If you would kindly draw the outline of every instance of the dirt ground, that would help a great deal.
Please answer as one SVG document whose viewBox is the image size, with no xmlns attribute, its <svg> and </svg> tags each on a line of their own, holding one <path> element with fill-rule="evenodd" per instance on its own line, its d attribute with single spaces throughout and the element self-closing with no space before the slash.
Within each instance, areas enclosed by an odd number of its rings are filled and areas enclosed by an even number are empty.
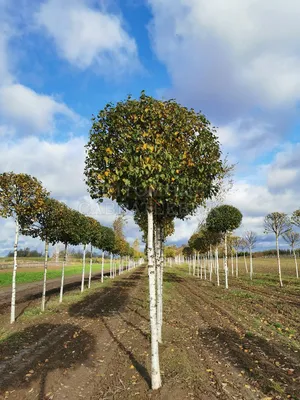
<svg viewBox="0 0 300 400">
<path fill-rule="evenodd" d="M 20 319 L 11 330 L 10 335 L 0 342 L 0 390 L 3 399 L 38 399 L 42 400 L 111 399 L 155 399 L 246 400 L 259 399 L 263 400 L 300 399 L 300 297 L 289 288 L 282 290 L 252 285 L 235 280 L 228 291 L 207 281 L 202 281 L 177 268 L 167 269 L 165 276 L 163 343 L 160 347 L 161 367 L 163 386 L 159 391 L 150 391 L 150 353 L 147 279 L 146 269 L 142 267 L 115 279 L 102 287 L 98 287 L 78 301 L 64 304 L 53 313 Z"/>
</svg>

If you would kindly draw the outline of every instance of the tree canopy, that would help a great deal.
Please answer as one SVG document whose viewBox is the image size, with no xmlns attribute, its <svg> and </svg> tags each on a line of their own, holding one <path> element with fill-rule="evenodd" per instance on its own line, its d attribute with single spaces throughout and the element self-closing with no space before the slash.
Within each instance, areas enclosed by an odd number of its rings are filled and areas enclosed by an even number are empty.
<svg viewBox="0 0 300 400">
<path fill-rule="evenodd" d="M 16 174 L 12 172 L 0 174 L 0 216 L 5 218 L 12 217 L 19 220 L 22 216 L 22 220 L 25 224 L 25 218 L 28 222 L 32 222 L 43 209 L 47 198 L 49 194 L 46 189 L 42 185 L 42 183 L 35 178 L 27 174 Z"/>
<path fill-rule="evenodd" d="M 212 209 L 209 213 L 207 217 L 206 224 L 209 230 L 217 232 L 225 233 L 230 232 L 236 229 L 241 225 L 242 219 L 242 213 L 236 208 L 230 205 L 222 205 Z"/>
<path fill-rule="evenodd" d="M 219 143 L 213 128 L 203 114 L 188 109 L 178 104 L 173 100 L 165 101 L 156 100 L 142 92 L 139 100 L 134 100 L 129 96 L 126 100 L 115 105 L 109 104 L 94 118 L 88 145 L 85 171 L 86 179 L 92 197 L 100 200 L 104 197 L 109 197 L 116 200 L 120 205 L 128 209 L 146 212 L 149 188 L 153 189 L 153 196 L 156 205 L 154 214 L 158 215 L 183 218 L 188 214 L 193 213 L 197 206 L 216 194 L 219 188 L 218 177 L 224 172 Z"/>
</svg>

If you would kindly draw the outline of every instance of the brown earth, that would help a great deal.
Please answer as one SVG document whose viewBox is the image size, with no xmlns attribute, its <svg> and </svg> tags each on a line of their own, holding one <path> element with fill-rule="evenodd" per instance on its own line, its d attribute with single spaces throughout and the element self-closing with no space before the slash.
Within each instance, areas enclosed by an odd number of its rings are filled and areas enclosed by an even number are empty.
<svg viewBox="0 0 300 400">
<path fill-rule="evenodd" d="M 146 270 L 142 267 L 108 282 L 106 286 L 95 289 L 83 298 L 70 304 L 64 304 L 53 313 L 20 319 L 13 327 L 10 335 L 0 343 L 0 390 L 3 394 L 3 399 L 38 399 L 42 400 L 71 399 L 104 399 L 162 399 L 169 400 L 196 399 L 205 400 L 300 399 L 300 374 L 299 311 L 300 299 L 291 292 L 258 287 L 236 280 L 232 280 L 232 288 L 228 291 L 207 281 L 202 281 L 177 268 L 168 269 L 165 275 L 164 330 L 164 343 L 160 348 L 163 387 L 157 392 L 150 391 L 150 356 L 147 279 Z"/>
</svg>

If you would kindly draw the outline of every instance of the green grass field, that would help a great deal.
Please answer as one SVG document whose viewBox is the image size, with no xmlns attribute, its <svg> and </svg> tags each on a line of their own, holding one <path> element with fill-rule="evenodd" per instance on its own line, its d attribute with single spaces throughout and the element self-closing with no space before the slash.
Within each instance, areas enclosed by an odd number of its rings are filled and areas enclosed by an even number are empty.
<svg viewBox="0 0 300 400">
<path fill-rule="evenodd" d="M 17 272 L 17 284 L 34 282 L 43 280 L 43 270 L 35 271 L 31 267 L 32 271 L 22 271 L 21 267 Z M 9 286 L 12 282 L 12 271 L 0 272 L 0 287 Z M 65 276 L 70 276 L 82 273 L 82 264 L 79 263 L 71 266 L 66 266 L 65 271 Z M 50 266 L 47 273 L 47 279 L 52 279 L 61 277 L 61 269 L 56 267 L 52 270 Z M 101 264 L 93 264 L 92 273 L 101 273 Z M 109 263 L 105 263 L 104 268 L 105 271 L 109 270 Z M 86 269 L 86 276 L 89 272 L 89 265 L 87 262 Z"/>
</svg>

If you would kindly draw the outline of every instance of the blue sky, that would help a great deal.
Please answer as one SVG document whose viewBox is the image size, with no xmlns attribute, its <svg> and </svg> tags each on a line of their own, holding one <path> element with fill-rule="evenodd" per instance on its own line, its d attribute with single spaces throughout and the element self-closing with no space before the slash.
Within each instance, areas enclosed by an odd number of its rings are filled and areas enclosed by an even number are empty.
<svg viewBox="0 0 300 400">
<path fill-rule="evenodd" d="M 290 213 L 299 206 L 300 150 L 299 128 L 300 68 L 299 26 L 300 4 L 297 0 L 266 0 L 262 3 L 251 0 L 212 0 L 208 2 L 204 0 L 102 0 L 0 0 L 0 171 L 26 172 L 38 177 L 56 198 L 63 200 L 76 209 L 93 210 L 94 215 L 104 224 L 111 224 L 118 210 L 116 206 L 107 205 L 108 209 L 101 210 L 90 200 L 83 182 L 84 146 L 87 140 L 91 115 L 96 113 L 108 102 L 122 100 L 130 93 L 137 97 L 142 88 L 155 97 L 175 98 L 183 104 L 204 112 L 217 127 L 224 154 L 228 154 L 230 162 L 236 163 L 233 189 L 225 196 L 224 201 L 239 207 L 244 215 L 243 225 L 237 233 L 252 229 L 260 235 L 260 248 L 273 246 L 272 237 L 263 236 L 263 218 L 268 212 L 279 211 Z M 193 232 L 205 212 L 200 209 L 198 214 L 185 222 L 177 221 L 175 233 L 169 243 L 184 243 Z M 12 247 L 13 221 L 3 219 L 0 223 L 0 255 Z M 129 216 L 126 231 L 127 238 L 131 241 L 140 234 Z M 22 237 L 22 244 L 40 245 L 35 241 Z"/>
</svg>

